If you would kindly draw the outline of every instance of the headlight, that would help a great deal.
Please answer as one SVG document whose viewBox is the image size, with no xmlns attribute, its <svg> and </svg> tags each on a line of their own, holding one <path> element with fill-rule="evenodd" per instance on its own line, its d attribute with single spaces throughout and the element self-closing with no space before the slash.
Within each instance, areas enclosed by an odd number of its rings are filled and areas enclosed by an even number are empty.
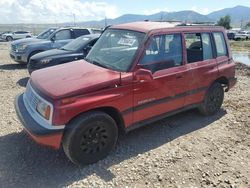
<svg viewBox="0 0 250 188">
<path fill-rule="evenodd" d="M 16 52 L 20 51 L 24 51 L 26 49 L 27 45 L 19 45 L 17 46 L 16 47 Z"/>
<path fill-rule="evenodd" d="M 52 59 L 44 59 L 40 60 L 41 64 L 45 64 L 49 63 Z"/>
<path fill-rule="evenodd" d="M 50 105 L 49 105 L 42 101 L 39 101 L 37 104 L 36 109 L 38 113 L 46 119 L 49 120 L 50 118 L 51 109 Z"/>
</svg>

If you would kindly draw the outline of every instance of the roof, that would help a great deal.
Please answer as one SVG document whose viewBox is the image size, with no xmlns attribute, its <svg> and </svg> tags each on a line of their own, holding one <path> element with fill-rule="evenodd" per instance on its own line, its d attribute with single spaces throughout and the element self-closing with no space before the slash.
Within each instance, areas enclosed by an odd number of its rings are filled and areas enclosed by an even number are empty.
<svg viewBox="0 0 250 188">
<path fill-rule="evenodd" d="M 155 22 L 143 21 L 141 22 L 134 22 L 122 24 L 112 26 L 109 28 L 124 29 L 134 30 L 147 33 L 148 32 L 154 29 L 172 28 L 178 24 L 163 22 Z"/>
<path fill-rule="evenodd" d="M 181 26 L 180 23 L 176 22 L 170 23 L 172 22 L 157 22 L 144 21 L 140 22 L 134 22 L 122 24 L 112 26 L 109 28 L 122 29 L 134 30 L 136 31 L 143 32 L 147 33 L 153 30 L 166 29 L 172 29 L 178 26 L 178 28 L 179 30 L 183 28 L 187 29 L 188 28 L 196 28 L 196 29 L 199 28 L 199 29 L 204 28 L 210 28 L 223 29 L 222 27 L 214 26 L 194 25 L 196 26 Z"/>
</svg>

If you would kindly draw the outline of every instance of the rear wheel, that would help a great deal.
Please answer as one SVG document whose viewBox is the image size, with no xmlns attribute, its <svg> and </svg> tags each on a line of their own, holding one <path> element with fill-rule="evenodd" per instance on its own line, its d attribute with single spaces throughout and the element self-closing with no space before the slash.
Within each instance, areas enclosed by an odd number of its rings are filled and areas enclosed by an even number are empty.
<svg viewBox="0 0 250 188">
<path fill-rule="evenodd" d="M 116 143 L 118 135 L 118 130 L 115 122 L 108 114 L 101 112 L 90 112 L 79 116 L 67 125 L 67 128 L 63 138 L 63 148 L 65 153 L 70 160 L 74 163 L 80 165 L 84 165 L 94 163 L 106 157 L 109 153 L 114 147 Z"/>
<path fill-rule="evenodd" d="M 11 36 L 7 36 L 6 39 L 8 41 L 12 41 L 13 39 Z"/>
<path fill-rule="evenodd" d="M 212 115 L 219 111 L 219 109 L 220 109 L 224 99 L 224 90 L 220 83 L 215 82 L 211 87 L 210 87 L 205 97 L 205 98 L 204 102 L 200 105 L 199 110 L 203 115 Z"/>
</svg>

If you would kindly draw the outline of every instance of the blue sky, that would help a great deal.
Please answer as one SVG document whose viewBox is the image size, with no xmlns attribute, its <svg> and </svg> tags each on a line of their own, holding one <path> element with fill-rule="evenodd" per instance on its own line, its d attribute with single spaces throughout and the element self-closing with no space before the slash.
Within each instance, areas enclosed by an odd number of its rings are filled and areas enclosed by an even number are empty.
<svg viewBox="0 0 250 188">
<path fill-rule="evenodd" d="M 107 0 L 106 3 L 115 5 L 118 9 L 119 13 L 123 14 L 126 13 L 134 13 L 143 14 L 149 12 L 153 12 L 157 10 L 165 10 L 173 12 L 173 11 L 186 10 L 196 10 L 197 12 L 204 13 L 209 13 L 215 10 L 231 7 L 238 5 L 249 6 L 250 8 L 250 0 L 190 0 L 186 1 L 180 0 L 125 0 L 121 1 L 113 0 Z"/>
<path fill-rule="evenodd" d="M 115 18 L 124 14 L 130 13 L 133 14 L 153 14 L 162 11 L 173 12 L 183 10 L 193 10 L 203 14 L 207 14 L 213 11 L 238 5 L 250 6 L 250 0 L 190 0 L 188 1 L 178 0 L 117 0 L 0 0 L 0 24 L 11 23 L 53 23 L 72 22 L 75 14 L 76 22 L 82 21 L 99 20 L 106 18 Z"/>
</svg>

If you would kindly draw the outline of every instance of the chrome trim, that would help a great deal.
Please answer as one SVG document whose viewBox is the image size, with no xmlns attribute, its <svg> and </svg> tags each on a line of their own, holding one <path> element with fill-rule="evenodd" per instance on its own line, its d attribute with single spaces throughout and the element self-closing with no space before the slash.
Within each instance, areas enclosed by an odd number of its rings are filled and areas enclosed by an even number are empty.
<svg viewBox="0 0 250 188">
<path fill-rule="evenodd" d="M 27 84 L 27 88 L 30 89 L 37 98 L 51 107 L 50 118 L 51 119 L 47 120 L 40 115 L 31 105 L 28 98 L 27 99 L 26 92 L 24 93 L 23 98 L 24 104 L 27 110 L 31 116 L 38 124 L 47 129 L 55 130 L 56 129 L 64 129 L 65 125 L 60 125 L 58 126 L 52 125 L 53 106 L 53 105 L 38 95 L 31 86 L 29 81 Z"/>
</svg>

